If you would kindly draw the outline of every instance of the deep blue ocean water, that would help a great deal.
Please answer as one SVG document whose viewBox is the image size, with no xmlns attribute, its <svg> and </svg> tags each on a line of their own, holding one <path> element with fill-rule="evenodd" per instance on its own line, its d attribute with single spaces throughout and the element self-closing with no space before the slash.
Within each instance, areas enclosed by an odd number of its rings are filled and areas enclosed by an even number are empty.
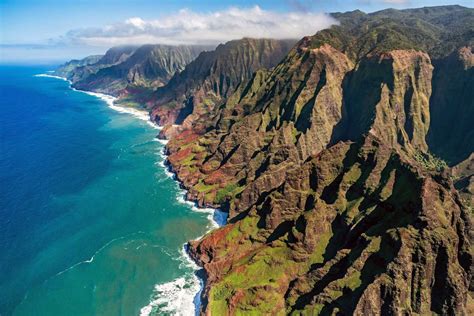
<svg viewBox="0 0 474 316">
<path fill-rule="evenodd" d="M 134 315 L 152 313 L 166 314 L 180 311 L 186 314 L 193 314 L 192 301 L 198 286 L 192 267 L 183 254 L 182 247 L 184 243 L 205 233 L 211 226 L 208 213 L 195 211 L 187 204 L 179 201 L 182 192 L 161 165 L 163 145 L 154 139 L 158 131 L 144 121 L 130 115 L 114 111 L 98 98 L 70 89 L 68 82 L 52 78 L 33 76 L 49 70 L 43 67 L 0 66 L 0 315 Z"/>
</svg>

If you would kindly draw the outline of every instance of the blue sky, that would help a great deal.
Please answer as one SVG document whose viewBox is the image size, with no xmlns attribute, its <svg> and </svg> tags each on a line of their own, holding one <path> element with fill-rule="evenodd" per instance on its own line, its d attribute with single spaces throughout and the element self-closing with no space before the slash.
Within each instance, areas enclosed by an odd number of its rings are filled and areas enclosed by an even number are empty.
<svg viewBox="0 0 474 316">
<path fill-rule="evenodd" d="M 401 8 L 453 4 L 458 4 L 472 7 L 473 0 L 444 1 L 434 0 L 300 0 L 247 1 L 219 0 L 204 1 L 114 0 L 78 0 L 74 1 L 42 0 L 24 0 L 20 1 L 0 0 L 0 62 L 48 62 L 61 61 L 94 53 L 103 53 L 107 47 L 123 44 L 138 44 L 150 42 L 160 42 L 172 44 L 216 43 L 243 36 L 268 37 L 299 37 L 313 34 L 320 29 L 329 26 L 333 22 L 323 12 L 347 11 L 357 9 L 369 12 L 389 7 Z"/>
</svg>

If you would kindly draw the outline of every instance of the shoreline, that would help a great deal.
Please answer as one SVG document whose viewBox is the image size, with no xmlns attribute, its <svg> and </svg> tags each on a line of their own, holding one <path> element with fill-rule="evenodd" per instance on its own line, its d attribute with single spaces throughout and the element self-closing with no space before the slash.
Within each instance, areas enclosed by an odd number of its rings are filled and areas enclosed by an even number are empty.
<svg viewBox="0 0 474 316">
<path fill-rule="evenodd" d="M 158 163 L 163 169 L 166 175 L 173 180 L 177 184 L 179 192 L 176 198 L 179 203 L 186 204 L 190 207 L 192 211 L 200 213 L 208 213 L 207 217 L 211 226 L 203 235 L 197 237 L 192 240 L 199 240 L 208 233 L 226 224 L 228 214 L 218 208 L 200 207 L 197 201 L 187 199 L 187 190 L 183 184 L 178 178 L 176 173 L 168 162 L 166 146 L 168 140 L 164 139 L 160 139 L 157 135 L 154 139 L 162 144 L 163 148 L 160 154 L 162 161 Z M 67 81 L 71 90 L 84 93 L 100 99 L 106 103 L 108 107 L 120 113 L 129 114 L 145 122 L 153 128 L 160 131 L 163 127 L 152 121 L 147 111 L 123 107 L 115 105 L 116 97 L 102 93 L 76 89 L 72 86 L 72 82 L 66 78 L 46 73 L 34 75 L 36 77 L 44 77 Z M 198 265 L 196 261 L 189 255 L 189 240 L 181 248 L 180 253 L 182 257 L 183 264 L 193 270 L 193 276 L 199 285 L 190 284 L 193 293 L 192 302 L 194 306 L 194 314 L 199 316 L 201 304 L 201 296 L 206 284 L 207 278 L 204 268 Z M 155 292 L 173 292 L 172 285 L 182 290 L 186 287 L 184 276 L 165 283 L 155 285 Z M 166 302 L 159 298 L 154 298 L 152 293 L 148 304 L 140 309 L 140 316 L 150 315 L 154 308 Z"/>
<path fill-rule="evenodd" d="M 202 213 L 207 214 L 207 218 L 210 224 L 204 234 L 191 240 L 200 240 L 208 233 L 220 227 L 224 226 L 227 222 L 228 213 L 224 212 L 218 208 L 200 207 L 196 201 L 187 199 L 187 190 L 178 178 L 176 173 L 172 168 L 167 159 L 166 147 L 165 146 L 159 155 L 163 158 L 159 163 L 168 177 L 175 181 L 179 193 L 176 197 L 177 201 L 182 204 L 187 204 L 193 212 Z M 192 303 L 194 307 L 194 315 L 199 316 L 202 303 L 201 296 L 205 288 L 207 280 L 207 276 L 204 268 L 197 263 L 192 257 L 189 252 L 189 239 L 182 247 L 180 251 L 183 264 L 193 270 L 194 283 L 190 284 L 192 291 Z M 172 292 L 172 287 L 181 287 L 183 290 L 183 282 L 184 276 L 168 282 L 156 285 L 154 289 L 158 292 Z M 147 316 L 153 311 L 153 307 L 165 303 L 159 298 L 151 300 L 149 304 L 141 309 L 140 316 Z M 166 146 L 167 140 L 156 138 L 156 140 Z"/>
</svg>

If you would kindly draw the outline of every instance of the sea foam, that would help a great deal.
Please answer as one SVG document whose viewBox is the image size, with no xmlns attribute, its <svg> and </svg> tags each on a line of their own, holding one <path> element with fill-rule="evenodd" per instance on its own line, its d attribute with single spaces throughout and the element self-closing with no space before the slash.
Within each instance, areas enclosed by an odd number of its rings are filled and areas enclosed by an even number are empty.
<svg viewBox="0 0 474 316">
<path fill-rule="evenodd" d="M 66 78 L 54 75 L 46 74 L 37 74 L 33 76 L 38 77 L 44 77 L 57 79 L 69 82 L 70 83 L 72 82 Z"/>
<path fill-rule="evenodd" d="M 140 312 L 140 316 L 146 316 L 150 315 L 154 312 L 166 313 L 183 316 L 192 315 L 199 315 L 201 304 L 201 295 L 204 285 L 204 281 L 202 277 L 198 277 L 198 274 L 203 274 L 203 269 L 198 266 L 191 258 L 187 252 L 187 244 L 184 244 L 179 259 L 181 262 L 180 268 L 185 267 L 192 272 L 186 273 L 184 277 L 180 277 L 168 282 L 155 285 L 154 293 L 148 305 L 142 308 Z M 208 232 L 225 224 L 227 219 L 227 213 L 223 212 L 218 209 L 206 208 L 200 208 L 194 203 L 185 199 L 185 194 L 181 192 L 182 194 L 176 198 L 181 203 L 189 205 L 194 212 L 208 213 L 208 218 L 211 224 Z M 200 240 L 204 235 L 195 239 Z"/>
<path fill-rule="evenodd" d="M 159 130 L 162 128 L 151 121 L 148 112 L 141 110 L 136 109 L 127 107 L 123 107 L 115 105 L 116 97 L 109 95 L 101 93 L 85 91 L 76 89 L 71 87 L 72 90 L 84 93 L 89 95 L 94 96 L 104 101 L 108 106 L 110 108 L 118 112 L 132 115 L 141 120 L 144 121 L 149 125 L 154 128 Z"/>
<path fill-rule="evenodd" d="M 181 262 L 180 267 L 186 266 L 185 267 L 192 271 L 187 273 L 182 277 L 177 278 L 169 282 L 155 285 L 154 293 L 148 305 L 147 305 L 140 310 L 140 316 L 146 316 L 150 315 L 153 313 L 165 313 L 173 315 L 181 315 L 185 316 L 190 315 L 199 315 L 200 300 L 199 299 L 203 284 L 194 271 L 199 270 L 199 267 L 189 258 L 184 245 L 179 258 Z"/>
</svg>

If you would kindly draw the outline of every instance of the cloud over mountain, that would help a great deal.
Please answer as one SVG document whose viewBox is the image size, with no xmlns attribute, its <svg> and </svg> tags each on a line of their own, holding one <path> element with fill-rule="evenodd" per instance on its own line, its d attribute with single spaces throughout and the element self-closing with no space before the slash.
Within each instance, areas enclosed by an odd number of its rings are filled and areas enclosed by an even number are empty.
<svg viewBox="0 0 474 316">
<path fill-rule="evenodd" d="M 186 9 L 181 10 L 176 13 L 154 20 L 145 20 L 139 17 L 133 17 L 121 22 L 97 28 L 84 28 L 70 31 L 56 41 L 66 44 L 77 44 L 108 47 L 116 45 L 153 43 L 174 44 L 214 44 L 244 37 L 271 38 L 281 39 L 288 38 L 299 38 L 307 35 L 311 35 L 337 22 L 327 14 L 311 12 L 289 12 L 283 13 L 261 9 L 258 5 L 250 8 L 239 8 L 235 7 L 220 11 L 201 13 Z"/>
</svg>

